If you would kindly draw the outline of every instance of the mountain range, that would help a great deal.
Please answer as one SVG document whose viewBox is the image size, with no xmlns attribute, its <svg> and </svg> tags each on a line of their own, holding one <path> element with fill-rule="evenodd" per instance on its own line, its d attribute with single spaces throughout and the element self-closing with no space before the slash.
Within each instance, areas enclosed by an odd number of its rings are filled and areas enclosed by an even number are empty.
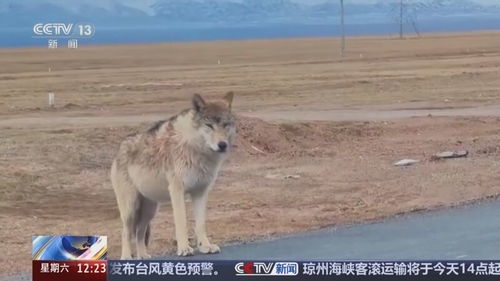
<svg viewBox="0 0 500 281">
<path fill-rule="evenodd" d="M 187 25 L 192 24 L 209 23 L 225 25 L 244 24 L 287 23 L 316 23 L 324 21 L 330 21 L 339 15 L 339 1 L 332 0 L 313 4 L 306 4 L 306 2 L 295 2 L 291 0 L 242 0 L 238 1 L 204 0 L 153 0 L 146 9 L 135 7 L 124 2 L 114 1 L 105 6 L 86 1 L 79 5 L 68 5 L 64 2 L 52 0 L 5 0 L 0 3 L 0 26 L 11 27 L 25 27 L 37 22 L 90 22 L 96 25 L 106 26 L 141 25 L 141 26 L 175 24 Z M 419 1 L 406 1 L 405 12 L 415 14 L 421 17 L 475 15 L 500 13 L 500 5 L 485 5 L 469 0 L 423 0 Z M 390 21 L 390 15 L 396 11 L 397 2 L 381 1 L 376 3 L 354 4 L 346 1 L 345 10 L 349 22 L 349 16 L 362 17 L 376 17 L 380 19 Z"/>
</svg>

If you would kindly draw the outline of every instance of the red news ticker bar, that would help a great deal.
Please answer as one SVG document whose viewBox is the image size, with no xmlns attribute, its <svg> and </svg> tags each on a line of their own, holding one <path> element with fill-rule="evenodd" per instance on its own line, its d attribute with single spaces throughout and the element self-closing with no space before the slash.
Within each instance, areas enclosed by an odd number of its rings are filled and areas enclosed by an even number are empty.
<svg viewBox="0 0 500 281">
<path fill-rule="evenodd" d="M 84 261 L 82 260 L 60 261 L 53 261 L 33 260 L 32 263 L 33 277 L 33 281 L 90 281 L 88 280 L 97 281 L 107 281 L 107 260 Z"/>
</svg>

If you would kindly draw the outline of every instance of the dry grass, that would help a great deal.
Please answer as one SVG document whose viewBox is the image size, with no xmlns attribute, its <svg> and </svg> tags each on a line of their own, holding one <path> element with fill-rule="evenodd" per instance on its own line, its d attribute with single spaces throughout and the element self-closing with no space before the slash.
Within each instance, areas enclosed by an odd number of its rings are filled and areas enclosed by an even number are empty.
<svg viewBox="0 0 500 281">
<path fill-rule="evenodd" d="M 211 95 L 234 89 L 239 94 L 237 102 L 240 109 L 251 110 L 277 107 L 282 108 L 298 106 L 304 108 L 337 107 L 414 102 L 455 103 L 473 104 L 498 102 L 500 82 L 498 75 L 500 37 L 498 33 L 478 33 L 465 36 L 437 35 L 417 39 L 397 40 L 385 38 L 349 38 L 347 59 L 341 59 L 337 54 L 338 40 L 327 38 L 214 42 L 204 43 L 177 43 L 150 45 L 106 46 L 51 50 L 43 48 L 0 50 L 0 75 L 1 91 L 0 114 L 24 113 L 45 109 L 48 90 L 56 93 L 57 102 L 60 106 L 71 103 L 76 111 L 101 111 L 148 112 L 171 111 L 184 101 L 185 97 L 197 91 Z M 218 58 L 222 63 L 217 66 Z"/>
</svg>

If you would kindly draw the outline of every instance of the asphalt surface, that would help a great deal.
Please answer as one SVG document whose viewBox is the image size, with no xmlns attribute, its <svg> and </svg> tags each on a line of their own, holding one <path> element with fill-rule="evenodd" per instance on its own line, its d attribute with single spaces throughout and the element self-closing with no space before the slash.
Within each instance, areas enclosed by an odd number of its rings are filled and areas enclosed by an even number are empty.
<svg viewBox="0 0 500 281">
<path fill-rule="evenodd" d="M 386 220 L 373 223 L 326 229 L 264 241 L 233 245 L 222 246 L 222 253 L 211 255 L 197 255 L 184 259 L 226 260 L 230 259 L 243 260 L 372 260 L 426 260 L 441 259 L 445 260 L 464 259 L 500 259 L 500 200 L 481 203 L 422 213 L 416 213 L 390 218 Z M 24 281 L 31 280 L 31 274 L 16 276 L 0 277 L 0 281 Z M 166 256 L 165 259 L 179 259 L 175 256 Z"/>
<path fill-rule="evenodd" d="M 374 223 L 327 229 L 265 241 L 222 247 L 222 253 L 213 255 L 203 256 L 203 259 L 239 259 L 243 260 L 272 259 L 303 260 L 312 259 L 347 260 L 384 259 L 388 260 L 399 259 L 500 259 L 500 201 L 494 201 L 422 213 L 416 213 L 392 218 Z M 199 255 L 191 258 L 200 259 Z"/>
</svg>

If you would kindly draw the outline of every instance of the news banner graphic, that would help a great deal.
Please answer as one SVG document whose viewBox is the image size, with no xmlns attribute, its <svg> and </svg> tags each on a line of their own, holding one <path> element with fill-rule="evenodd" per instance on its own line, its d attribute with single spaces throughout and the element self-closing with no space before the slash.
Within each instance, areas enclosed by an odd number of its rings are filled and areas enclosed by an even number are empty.
<svg viewBox="0 0 500 281">
<path fill-rule="evenodd" d="M 102 281 L 107 281 L 107 264 L 106 260 L 107 252 L 107 236 L 72 236 L 56 235 L 54 236 L 32 236 L 32 273 L 33 281 L 85 281 L 89 280 Z"/>
<path fill-rule="evenodd" d="M 205 261 L 185 260 L 167 261 L 163 260 L 123 261 L 109 260 L 108 265 L 108 281 L 134 281 L 145 280 L 149 281 L 172 280 L 283 280 L 289 279 L 298 280 L 500 280 L 500 261 L 223 261 Z"/>
<path fill-rule="evenodd" d="M 55 49 L 60 46 L 61 41 L 65 41 L 67 45 L 67 48 L 70 48 L 74 49 L 78 48 L 79 39 L 85 39 L 93 37 L 95 33 L 95 25 L 88 23 L 36 23 L 33 27 L 33 38 L 42 38 L 48 40 L 48 49 Z"/>
<path fill-rule="evenodd" d="M 33 236 L 32 240 L 33 272 L 33 281 L 150 281 L 173 280 L 273 280 L 277 277 L 281 280 L 291 279 L 296 280 L 478 280 L 500 280 L 500 260 L 466 261 L 245 261 L 223 260 L 212 261 L 188 259 L 180 260 L 106 260 L 107 254 L 107 236 L 72 236 L 56 235 L 54 236 Z"/>
</svg>

